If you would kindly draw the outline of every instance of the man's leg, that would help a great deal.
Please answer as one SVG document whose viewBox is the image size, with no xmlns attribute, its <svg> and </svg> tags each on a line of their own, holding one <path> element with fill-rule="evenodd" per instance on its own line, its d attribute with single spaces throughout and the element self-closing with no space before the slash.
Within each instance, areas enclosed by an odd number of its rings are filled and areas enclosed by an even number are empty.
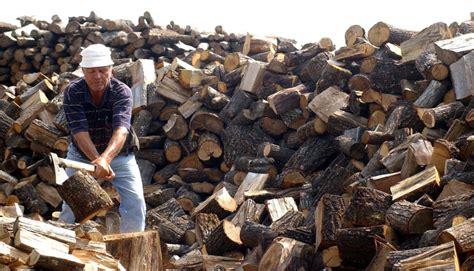
<svg viewBox="0 0 474 271">
<path fill-rule="evenodd" d="M 122 233 L 126 232 L 143 231 L 145 227 L 145 219 L 146 207 L 143 194 L 143 186 L 139 169 L 133 154 L 127 155 L 120 155 L 114 158 L 111 163 L 111 166 L 116 176 L 112 183 L 120 195 L 120 208 L 121 222 L 120 229 Z"/>
</svg>

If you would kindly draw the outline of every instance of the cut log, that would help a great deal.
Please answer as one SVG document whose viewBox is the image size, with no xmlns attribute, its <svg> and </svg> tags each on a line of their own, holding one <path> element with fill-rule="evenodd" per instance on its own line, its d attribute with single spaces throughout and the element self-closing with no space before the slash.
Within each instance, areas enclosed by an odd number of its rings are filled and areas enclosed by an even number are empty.
<svg viewBox="0 0 474 271">
<path fill-rule="evenodd" d="M 391 205 L 386 214 L 387 224 L 396 230 L 404 234 L 421 234 L 428 230 L 432 228 L 433 224 L 433 213 L 432 209 L 424 206 L 409 202 L 405 200 L 401 200 Z"/>
<path fill-rule="evenodd" d="M 15 222 L 13 226 L 13 230 L 15 231 L 20 228 L 28 231 L 60 241 L 62 243 L 67 244 L 72 247 L 76 244 L 76 236 L 74 231 L 55 226 L 48 223 L 43 222 L 34 220 L 24 217 L 18 217 Z"/>
<path fill-rule="evenodd" d="M 432 80 L 429 85 L 416 101 L 412 104 L 417 108 L 432 108 L 437 106 L 442 100 L 447 90 L 447 87 L 442 83 L 438 81 Z"/>
<path fill-rule="evenodd" d="M 81 224 L 92 218 L 98 214 L 102 213 L 113 206 L 113 202 L 108 195 L 99 185 L 95 179 L 89 174 L 83 171 L 78 171 L 61 185 L 57 187 L 59 193 L 64 200 L 72 209 L 75 217 L 75 220 Z M 85 198 L 90 199 L 86 202 L 83 202 Z"/>
<path fill-rule="evenodd" d="M 255 158 L 248 156 L 241 156 L 234 161 L 234 169 L 240 171 L 258 173 L 267 173 L 272 176 L 275 176 L 277 172 L 275 167 L 273 165 L 274 160 L 271 158 L 265 158 L 267 157 L 259 158 Z"/>
<path fill-rule="evenodd" d="M 390 252 L 395 251 L 396 251 L 396 248 L 384 240 L 380 240 L 379 238 L 376 238 L 375 242 L 376 252 L 375 256 L 372 260 L 369 265 L 366 269 L 368 271 L 372 271 L 383 270 Z"/>
<path fill-rule="evenodd" d="M 258 190 L 262 189 L 265 185 L 270 175 L 266 174 L 261 174 L 257 173 L 249 172 L 246 176 L 242 183 L 240 185 L 234 197 L 235 200 L 238 206 L 244 202 L 244 193 L 250 191 Z"/>
<path fill-rule="evenodd" d="M 163 265 L 159 234 L 155 231 L 145 231 L 147 232 L 106 235 L 104 237 L 104 242 L 106 242 L 107 251 L 113 256 L 118 259 L 123 266 L 128 270 L 156 270 L 160 271 L 163 270 Z"/>
<path fill-rule="evenodd" d="M 226 122 L 228 122 L 238 115 L 238 113 L 244 109 L 246 109 L 250 106 L 253 101 L 249 94 L 239 89 L 237 89 L 224 108 L 221 110 L 219 114 L 222 119 Z"/>
<path fill-rule="evenodd" d="M 241 227 L 243 227 L 245 221 L 250 221 L 258 223 L 262 220 L 264 213 L 265 209 L 265 205 L 263 204 L 259 204 L 254 201 L 251 199 L 246 199 L 240 206 L 234 217 L 231 221 L 234 225 Z"/>
<path fill-rule="evenodd" d="M 140 148 L 141 149 L 146 149 L 161 148 L 163 147 L 163 143 L 165 139 L 165 138 L 161 136 L 153 135 L 154 136 L 138 137 Z"/>
<path fill-rule="evenodd" d="M 383 22 L 378 22 L 373 26 L 369 29 L 368 36 L 368 40 L 374 45 L 379 47 L 384 44 L 388 42 L 394 44 L 399 45 L 403 42 L 411 38 L 416 32 L 414 31 L 410 31 L 394 27 L 394 26 L 387 24 Z"/>
<path fill-rule="evenodd" d="M 189 190 L 183 186 L 176 191 L 175 197 L 183 209 L 184 210 L 188 212 L 191 212 L 194 208 L 196 206 L 202 201 L 200 196 L 196 193 L 192 191 Z"/>
<path fill-rule="evenodd" d="M 392 203 L 390 195 L 381 191 L 374 189 L 361 187 L 354 190 L 352 198 L 345 212 L 345 220 L 352 224 L 354 226 L 359 226 L 366 227 L 380 225 L 385 223 L 385 215 L 391 204 Z"/>
<path fill-rule="evenodd" d="M 13 125 L 13 129 L 20 135 L 39 114 L 44 108 L 44 104 L 38 103 L 31 106 L 27 109 L 23 111 L 22 112 L 19 118 L 14 121 Z"/>
<path fill-rule="evenodd" d="M 434 142 L 433 146 L 433 150 L 431 158 L 431 163 L 434 164 L 439 174 L 444 175 L 445 164 L 446 160 L 457 157 L 459 153 L 459 150 L 453 143 L 443 139 L 439 139 Z"/>
<path fill-rule="evenodd" d="M 297 139 L 301 142 L 303 142 L 307 139 L 314 136 L 321 135 L 325 133 L 327 129 L 327 125 L 326 124 L 320 117 L 316 116 L 313 120 L 308 121 L 297 129 L 296 134 Z"/>
<path fill-rule="evenodd" d="M 220 135 L 224 129 L 224 123 L 220 116 L 216 114 L 208 112 L 200 111 L 199 111 L 194 114 L 189 122 L 189 129 L 192 130 L 203 129 L 215 134 Z"/>
<path fill-rule="evenodd" d="M 29 98 L 38 91 L 41 90 L 45 93 L 52 93 L 53 91 L 53 86 L 50 81 L 51 80 L 45 79 L 38 83 L 33 87 L 29 88 L 24 92 L 20 95 L 19 95 L 15 98 L 15 102 L 21 105 L 22 104 Z"/>
<path fill-rule="evenodd" d="M 216 255 L 221 255 L 229 251 L 239 250 L 242 249 L 242 242 L 240 239 L 240 227 L 234 226 L 231 222 L 227 220 L 223 220 L 211 233 L 208 237 L 206 243 L 206 249 L 209 254 Z"/>
<path fill-rule="evenodd" d="M 437 57 L 446 65 L 450 65 L 457 61 L 464 55 L 468 53 L 474 49 L 474 40 L 473 42 L 474 33 L 471 33 L 463 35 L 454 37 L 451 39 L 447 39 L 441 40 L 434 42 L 434 46 L 436 53 Z"/>
<path fill-rule="evenodd" d="M 294 153 L 295 151 L 284 147 L 282 146 L 266 142 L 261 144 L 265 145 L 263 146 L 262 155 L 265 157 L 273 158 L 277 161 L 282 164 L 286 163 L 291 157 Z"/>
<path fill-rule="evenodd" d="M 239 88 L 244 91 L 250 92 L 251 93 L 255 93 L 262 87 L 263 81 L 263 76 L 265 71 L 265 67 L 262 62 L 253 61 L 255 62 L 251 62 L 245 67 L 244 71 L 244 75 L 241 81 Z"/>
<path fill-rule="evenodd" d="M 44 249 L 58 253 L 65 253 L 65 254 L 69 253 L 69 245 L 66 244 L 53 239 L 35 232 L 31 232 L 20 227 L 16 229 L 14 236 L 14 243 L 17 248 L 30 252 L 35 249 Z"/>
<path fill-rule="evenodd" d="M 429 268 L 435 270 L 460 270 L 459 262 L 455 247 L 454 242 L 449 242 L 444 244 L 434 247 L 427 251 L 422 253 L 402 260 L 397 264 L 396 263 L 395 268 L 400 268 L 400 270 L 421 269 Z"/>
<path fill-rule="evenodd" d="M 376 189 L 386 193 L 390 193 L 390 187 L 398 183 L 402 180 L 400 172 L 393 172 L 395 173 L 391 173 L 374 176 L 369 177 L 367 181 L 367 187 Z"/>
<path fill-rule="evenodd" d="M 187 119 L 188 118 L 201 108 L 202 104 L 198 99 L 199 99 L 199 95 L 200 94 L 196 93 L 194 95 L 190 97 L 187 101 L 178 107 L 178 110 L 183 117 Z"/>
<path fill-rule="evenodd" d="M 336 155 L 338 149 L 328 137 L 314 137 L 305 141 L 303 145 L 294 153 L 285 165 L 282 171 L 283 178 L 282 183 L 285 187 L 289 187 L 300 184 L 304 181 L 305 176 L 318 169 L 326 163 L 334 156 Z M 314 152 L 315 149 L 321 150 L 317 152 Z"/>
<path fill-rule="evenodd" d="M 330 52 L 321 52 L 312 58 L 302 64 L 296 68 L 295 72 L 299 77 L 302 82 L 311 82 L 316 83 L 320 79 L 321 75 L 331 56 Z M 267 67 L 268 70 L 271 67 Z M 272 61 L 269 65 L 271 65 Z"/>
<path fill-rule="evenodd" d="M 188 125 L 184 118 L 180 115 L 176 114 L 172 114 L 165 126 L 163 126 L 163 129 L 167 137 L 171 139 L 172 140 L 178 140 L 184 138 L 188 133 Z"/>
<path fill-rule="evenodd" d="M 439 243 L 447 243 L 454 240 L 456 247 L 460 253 L 468 253 L 474 251 L 474 241 L 472 233 L 472 228 L 474 225 L 474 218 L 471 218 L 461 223 L 443 231 L 439 237 L 438 240 Z"/>
<path fill-rule="evenodd" d="M 419 197 L 427 192 L 431 192 L 435 189 L 439 187 L 440 183 L 440 178 L 435 166 L 433 165 L 428 167 L 419 173 L 408 178 L 403 180 L 390 188 L 392 196 L 392 201 L 397 201 L 402 199 L 413 200 Z"/>
<path fill-rule="evenodd" d="M 23 265 L 28 263 L 28 259 L 29 255 L 26 253 L 16 248 L 11 246 L 4 242 L 0 242 L 0 263 L 6 265 Z"/>
<path fill-rule="evenodd" d="M 345 135 L 341 135 L 337 137 L 336 136 L 335 140 L 338 145 L 340 151 L 348 156 L 358 160 L 361 160 L 365 155 L 365 147 L 364 143 L 357 142 L 350 137 Z"/>
<path fill-rule="evenodd" d="M 19 199 L 21 203 L 25 206 L 25 210 L 30 213 L 38 213 L 44 215 L 48 211 L 48 207 L 41 197 L 39 197 L 38 193 L 35 187 L 31 183 L 27 181 L 23 181 L 16 185 L 14 189 L 15 189 L 15 193 Z"/>
<path fill-rule="evenodd" d="M 457 101 L 473 95 L 473 89 L 474 84 L 472 79 L 474 73 L 472 70 L 471 64 L 474 59 L 474 53 L 472 52 L 462 57 L 457 61 L 450 65 L 451 80 L 454 86 Z"/>
<path fill-rule="evenodd" d="M 145 160 L 146 160 L 154 164 L 158 167 L 164 166 L 166 164 L 165 155 L 162 150 L 158 149 L 142 149 L 140 150 L 135 152 L 136 159 Z M 170 161 L 173 162 L 175 161 Z"/>
<path fill-rule="evenodd" d="M 207 161 L 211 159 L 212 158 L 219 158 L 222 154 L 223 152 L 219 137 L 212 133 L 207 132 L 200 135 L 198 141 L 198 147 L 197 154 L 199 158 L 203 161 Z"/>
<path fill-rule="evenodd" d="M 29 256 L 28 265 L 33 266 L 40 268 L 46 268 L 52 270 L 84 270 L 88 265 L 84 263 L 78 258 L 74 256 L 67 253 L 63 253 L 41 248 L 37 248 L 32 251 Z"/>
<path fill-rule="evenodd" d="M 164 143 L 164 154 L 166 158 L 166 160 L 172 163 L 179 161 L 182 157 L 182 150 L 180 146 L 178 141 L 175 141 L 168 138 L 167 137 Z"/>
<path fill-rule="evenodd" d="M 224 129 L 221 139 L 223 140 L 224 160 L 225 164 L 229 166 L 233 164 L 236 159 L 241 156 L 255 156 L 258 145 L 264 142 L 274 143 L 274 140 L 263 132 L 262 130 L 253 128 L 248 126 L 232 125 Z"/>
<path fill-rule="evenodd" d="M 430 45 L 434 42 L 441 40 L 452 38 L 451 34 L 448 27 L 445 23 L 440 22 L 431 25 L 414 35 L 408 40 L 400 44 L 402 52 L 402 62 L 406 63 L 407 62 L 414 61 L 424 50 L 428 49 Z"/>
<path fill-rule="evenodd" d="M 367 119 L 341 110 L 338 110 L 329 116 L 327 124 L 327 129 L 328 133 L 335 135 L 339 135 L 343 134 L 345 130 L 354 129 L 352 128 L 360 127 L 367 128 Z"/>
<path fill-rule="evenodd" d="M 315 253 L 314 249 L 309 245 L 290 238 L 281 237 L 274 240 L 273 242 L 262 257 L 258 267 L 259 270 L 296 270 L 300 269 L 305 270 L 309 269 L 311 265 L 310 261 Z"/>
<path fill-rule="evenodd" d="M 240 233 L 240 237 L 242 242 L 245 246 L 250 248 L 268 244 L 272 240 L 276 237 L 278 233 L 274 231 L 267 226 L 251 221 L 245 221 L 242 226 Z"/>
<path fill-rule="evenodd" d="M 401 260 L 409 258 L 413 256 L 419 255 L 433 248 L 434 247 L 420 247 L 420 248 L 405 250 L 395 250 L 388 253 L 388 257 L 386 259 L 385 266 L 385 270 L 391 270 L 395 269 L 395 266 L 398 266 Z"/>
<path fill-rule="evenodd" d="M 214 214 L 200 213 L 195 216 L 195 226 L 196 238 L 198 242 L 201 246 L 205 244 L 210 234 L 219 226 L 220 222 L 219 218 Z"/>
<path fill-rule="evenodd" d="M 424 111 L 422 118 L 422 120 L 426 127 L 432 128 L 437 125 L 441 125 L 445 124 L 450 120 L 456 118 L 460 116 L 464 110 L 464 105 L 460 102 L 454 102 L 452 103 L 444 104 L 428 110 Z"/>
<path fill-rule="evenodd" d="M 345 42 L 347 47 L 350 47 L 355 44 L 359 37 L 360 38 L 364 38 L 365 36 L 365 31 L 363 27 L 359 25 L 352 25 L 346 30 L 345 35 Z"/>
<path fill-rule="evenodd" d="M 9 130 L 12 126 L 14 122 L 15 121 L 4 112 L 0 110 L 0 135 L 2 138 L 6 138 L 6 136 Z"/>
<path fill-rule="evenodd" d="M 356 267 L 366 267 L 375 255 L 376 249 L 375 247 L 374 236 L 378 236 L 393 244 L 395 240 L 395 232 L 389 226 L 383 225 L 378 226 L 368 227 L 353 228 L 339 229 L 337 232 L 337 245 L 338 245 L 341 257 L 344 263 L 352 265 Z M 359 249 L 364 246 L 363 250 Z"/>
<path fill-rule="evenodd" d="M 286 54 L 286 62 L 288 67 L 298 66 L 299 65 L 310 59 L 325 50 L 321 48 L 319 44 L 313 44 L 303 49 L 291 52 Z"/>
<path fill-rule="evenodd" d="M 353 167 L 349 166 L 349 161 L 347 161 L 343 155 L 339 155 L 339 156 L 335 158 L 333 162 L 327 166 L 325 170 L 320 174 L 316 174 L 310 175 L 307 179 L 312 185 L 312 190 L 314 193 L 314 202 L 317 202 L 323 195 L 327 193 L 335 195 L 342 195 L 345 190 L 345 184 L 348 178 L 355 173 Z"/>
<path fill-rule="evenodd" d="M 176 189 L 174 188 L 164 188 L 160 185 L 156 184 L 151 184 L 153 185 L 148 185 L 144 186 L 144 192 L 143 190 L 145 201 L 148 204 L 152 207 L 156 207 L 161 205 L 165 203 L 172 198 L 175 194 Z"/>
<path fill-rule="evenodd" d="M 34 119 L 25 131 L 25 138 L 31 141 L 35 141 L 40 142 L 47 147 L 52 148 L 58 139 L 59 137 L 63 135 L 61 131 L 52 126 L 47 125 L 46 123 L 38 119 Z"/>
<path fill-rule="evenodd" d="M 335 53 L 335 60 L 339 61 L 346 60 L 353 60 L 362 59 L 370 56 L 374 54 L 376 50 L 377 47 L 373 45 L 369 42 L 362 38 L 358 38 L 360 39 L 357 39 L 356 43 L 349 47 L 342 47 L 338 49 Z"/>
<path fill-rule="evenodd" d="M 452 227 L 456 218 L 463 217 L 467 218 L 473 216 L 473 211 L 470 207 L 474 199 L 474 192 L 467 192 L 459 195 L 453 196 L 434 202 L 433 207 L 433 212 L 434 226 L 436 229 L 443 230 Z"/>
<path fill-rule="evenodd" d="M 347 85 L 347 81 L 351 78 L 352 74 L 350 70 L 334 64 L 328 63 L 324 68 L 319 79 L 316 84 L 316 91 L 319 93 L 325 90 L 330 87 L 335 86 L 342 88 Z"/>
<path fill-rule="evenodd" d="M 274 222 L 284 216 L 287 212 L 292 211 L 298 211 L 298 208 L 296 204 L 294 199 L 291 197 L 284 197 L 286 198 L 273 199 L 265 201 L 265 203 L 268 212 L 272 221 Z"/>
<path fill-rule="evenodd" d="M 161 80 L 154 85 L 149 86 L 155 88 L 157 93 L 170 100 L 177 103 L 178 104 L 182 104 L 186 102 L 189 97 L 191 97 L 191 95 L 190 91 L 184 88 L 178 83 L 171 79 L 166 76 Z"/>
<path fill-rule="evenodd" d="M 229 97 L 222 93 L 209 86 L 203 86 L 199 91 L 199 97 L 200 101 L 204 104 L 204 106 L 211 110 L 215 110 L 218 111 L 222 110 L 229 101 Z"/>
<path fill-rule="evenodd" d="M 143 137 L 147 135 L 148 131 L 149 128 L 152 121 L 152 114 L 148 111 L 144 109 L 142 109 L 137 113 L 135 114 L 132 126 L 135 132 L 138 137 Z"/>
<path fill-rule="evenodd" d="M 377 61 L 370 73 L 369 78 L 373 88 L 384 93 L 389 94 L 393 94 L 400 95 L 402 90 L 400 82 L 403 79 L 411 80 L 415 80 L 422 79 L 421 75 L 416 68 L 414 64 L 409 63 L 409 64 L 402 65 L 397 61 L 389 58 Z"/>
<path fill-rule="evenodd" d="M 192 214 L 195 215 L 199 213 L 213 213 L 217 215 L 221 219 L 225 218 L 229 214 L 235 212 L 237 209 L 237 205 L 234 199 L 228 193 L 227 189 L 223 188 L 216 192 L 201 203 L 194 209 Z"/>
<path fill-rule="evenodd" d="M 346 205 L 343 198 L 340 196 L 328 194 L 325 194 L 319 201 L 315 210 L 315 222 L 316 230 L 315 234 L 316 238 L 315 243 L 315 248 L 318 250 L 332 246 L 336 244 L 336 236 L 337 230 L 342 228 L 344 215 L 346 209 Z"/>
<path fill-rule="evenodd" d="M 270 106 L 275 113 L 275 114 L 279 115 L 286 112 L 296 108 L 299 108 L 300 104 L 300 95 L 306 90 L 306 86 L 302 84 L 294 87 L 281 90 L 267 97 Z"/>
<path fill-rule="evenodd" d="M 440 81 L 446 79 L 449 74 L 449 70 L 447 66 L 438 59 L 436 53 L 428 51 L 423 51 L 417 58 L 415 62 L 417 70 L 422 74 L 425 79 L 430 80 L 436 80 Z"/>
</svg>

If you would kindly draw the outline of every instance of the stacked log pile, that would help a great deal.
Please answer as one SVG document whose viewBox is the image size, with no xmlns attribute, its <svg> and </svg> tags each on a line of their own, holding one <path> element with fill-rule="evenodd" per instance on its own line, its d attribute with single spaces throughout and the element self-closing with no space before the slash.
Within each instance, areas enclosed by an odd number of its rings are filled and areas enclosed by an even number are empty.
<svg viewBox="0 0 474 271">
<path fill-rule="evenodd" d="M 81 76 L 77 66 L 80 49 L 92 43 L 104 43 L 114 49 L 114 75 L 133 89 L 133 126 L 139 138 L 141 148 L 136 154 L 141 171 L 147 208 L 147 229 L 156 235 L 143 237 L 157 252 L 156 239 L 162 242 L 163 260 L 152 252 L 144 262 L 157 262 L 170 269 L 200 269 L 319 270 L 325 268 L 366 268 L 370 270 L 408 270 L 423 268 L 469 270 L 473 267 L 474 165 L 471 154 L 474 149 L 474 88 L 472 64 L 474 60 L 474 20 L 456 24 L 435 23 L 419 31 L 406 31 L 380 21 L 367 32 L 356 24 L 346 31 L 346 46 L 337 49 L 327 37 L 298 49 L 289 39 L 272 39 L 228 34 L 219 26 L 213 34 L 203 34 L 171 23 L 164 29 L 156 25 L 147 11 L 136 24 L 121 20 L 104 20 L 95 15 L 71 18 L 65 25 L 56 17 L 49 23 L 21 17 L 22 29 L 4 27 L 4 33 L 0 36 L 2 80 L 16 85 L 2 88 L 0 131 L 3 155 L 1 166 L 1 216 L 5 217 L 5 255 L 17 255 L 0 263 L 11 267 L 26 266 L 44 267 L 50 256 L 27 241 L 45 233 L 11 225 L 34 225 L 34 221 L 23 222 L 23 211 L 28 217 L 50 219 L 63 201 L 52 184 L 51 168 L 43 159 L 52 151 L 64 156 L 68 145 L 68 131 L 62 109 L 62 91 L 69 81 Z M 136 257 L 124 259 L 115 242 L 132 243 L 138 236 L 110 236 L 118 229 L 115 209 L 95 220 L 98 230 L 86 234 L 76 225 L 74 240 L 65 241 L 56 235 L 50 238 L 74 247 L 63 247 L 61 265 L 81 269 L 76 263 L 118 264 L 116 257 L 129 268 L 139 266 Z M 93 259 L 90 247 L 81 247 L 82 251 L 74 253 L 79 239 L 86 237 L 92 241 L 106 242 L 106 260 Z M 117 206 L 119 199 L 108 183 L 104 187 Z M 25 51 L 38 51 L 44 58 L 29 58 Z M 77 262 L 70 259 L 70 254 L 79 258 Z"/>
</svg>

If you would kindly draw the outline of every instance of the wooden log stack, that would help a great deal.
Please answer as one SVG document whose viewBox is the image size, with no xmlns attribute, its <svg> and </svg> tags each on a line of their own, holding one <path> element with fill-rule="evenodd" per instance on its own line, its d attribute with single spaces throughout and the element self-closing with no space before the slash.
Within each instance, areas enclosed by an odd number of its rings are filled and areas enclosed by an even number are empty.
<svg viewBox="0 0 474 271">
<path fill-rule="evenodd" d="M 66 23 L 55 15 L 50 23 L 21 16 L 21 28 L 1 23 L 0 46 L 0 97 L 0 235 L 0 265 L 13 268 L 41 268 L 57 270 L 112 269 L 127 268 L 145 270 L 175 269 L 318 270 L 325 268 L 406 270 L 420 268 L 471 270 L 473 265 L 474 167 L 472 160 L 474 145 L 474 89 L 472 65 L 474 56 L 473 21 L 465 21 L 461 25 L 436 23 L 418 31 L 405 30 L 380 21 L 368 31 L 357 25 L 350 26 L 346 33 L 346 46 L 336 49 L 328 37 L 298 49 L 293 41 L 282 38 L 264 38 L 226 33 L 220 25 L 212 33 L 201 33 L 171 22 L 165 27 L 156 26 L 149 12 L 145 12 L 136 25 L 129 21 L 102 19 L 93 12 L 88 16 L 71 17 Z M 67 127 L 62 106 L 62 91 L 68 83 L 81 75 L 77 69 L 81 48 L 94 43 L 103 43 L 113 49 L 114 75 L 133 89 L 133 126 L 138 135 L 141 148 L 136 154 L 142 177 L 147 210 L 145 233 L 118 234 L 118 195 L 108 183 L 101 184 L 115 206 L 92 219 L 86 216 L 78 226 L 54 222 L 63 200 L 54 185 L 52 172 L 44 158 L 52 151 L 64 157 L 69 143 Z"/>
</svg>

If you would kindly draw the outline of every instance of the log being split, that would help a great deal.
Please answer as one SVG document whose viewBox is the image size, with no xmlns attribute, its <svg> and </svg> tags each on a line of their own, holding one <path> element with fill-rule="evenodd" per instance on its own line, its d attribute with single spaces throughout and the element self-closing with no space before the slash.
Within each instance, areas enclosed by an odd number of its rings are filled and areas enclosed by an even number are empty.
<svg viewBox="0 0 474 271">
<path fill-rule="evenodd" d="M 62 185 L 57 187 L 59 193 L 64 200 L 71 208 L 74 214 L 76 222 L 83 223 L 97 215 L 103 213 L 113 206 L 113 202 L 108 195 L 91 175 L 84 171 L 77 171 L 75 174 L 65 181 Z"/>
</svg>

